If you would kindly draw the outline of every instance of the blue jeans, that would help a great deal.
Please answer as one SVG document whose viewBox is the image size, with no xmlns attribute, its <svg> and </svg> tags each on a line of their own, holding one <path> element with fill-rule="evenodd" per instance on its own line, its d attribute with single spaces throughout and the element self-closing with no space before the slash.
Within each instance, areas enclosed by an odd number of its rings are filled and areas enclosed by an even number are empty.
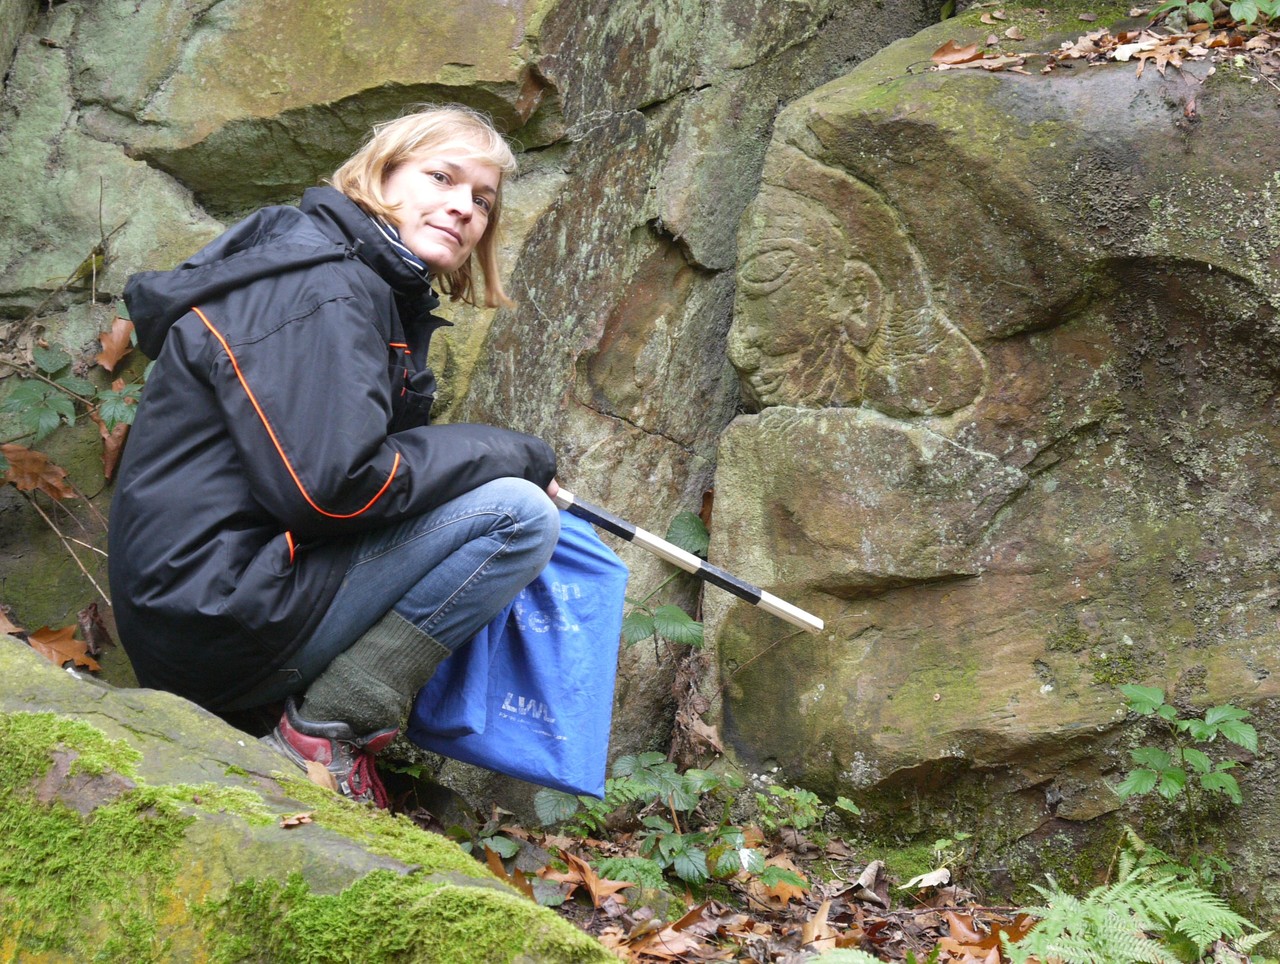
<svg viewBox="0 0 1280 964">
<path fill-rule="evenodd" d="M 244 709 L 303 692 L 333 661 L 391 609 L 451 651 L 470 639 L 538 575 L 549 559 L 559 536 L 559 512 L 544 490 L 522 479 L 504 478 L 486 484 L 420 516 L 361 535 L 342 584 L 314 635 L 295 653 L 288 664 L 227 709 Z"/>
</svg>

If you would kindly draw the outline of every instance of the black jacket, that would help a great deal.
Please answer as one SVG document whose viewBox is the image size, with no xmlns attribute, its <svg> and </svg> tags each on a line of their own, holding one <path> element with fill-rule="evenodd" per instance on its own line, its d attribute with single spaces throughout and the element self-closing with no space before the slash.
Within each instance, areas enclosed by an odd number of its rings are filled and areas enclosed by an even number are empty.
<svg viewBox="0 0 1280 964">
<path fill-rule="evenodd" d="M 126 285 L 125 297 L 142 351 L 158 360 L 147 383 L 123 458 L 111 512 L 109 574 L 120 636 L 142 685 L 171 690 L 216 710 L 246 691 L 287 660 L 321 620 L 345 573 L 355 537 L 364 530 L 412 517 L 496 478 L 515 475 L 545 486 L 555 474 L 555 456 L 544 441 L 512 431 L 481 425 L 427 426 L 435 379 L 424 363 L 432 331 L 444 323 L 429 313 L 438 304 L 425 277 L 401 260 L 361 210 L 333 188 L 315 188 L 305 194 L 301 207 L 269 207 L 244 220 L 173 271 L 138 273 Z"/>
</svg>

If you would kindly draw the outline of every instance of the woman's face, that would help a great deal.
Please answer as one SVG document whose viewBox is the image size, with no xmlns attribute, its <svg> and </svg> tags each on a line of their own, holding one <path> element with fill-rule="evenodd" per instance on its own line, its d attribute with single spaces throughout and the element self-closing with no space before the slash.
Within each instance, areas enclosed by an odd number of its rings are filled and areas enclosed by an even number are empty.
<svg viewBox="0 0 1280 964">
<path fill-rule="evenodd" d="M 501 171 L 487 163 L 444 148 L 434 153 L 415 155 L 392 170 L 384 179 L 383 196 L 388 205 L 395 209 L 391 219 L 405 245 L 426 263 L 432 275 L 442 275 L 455 271 L 466 262 L 487 228 L 501 181 Z"/>
</svg>

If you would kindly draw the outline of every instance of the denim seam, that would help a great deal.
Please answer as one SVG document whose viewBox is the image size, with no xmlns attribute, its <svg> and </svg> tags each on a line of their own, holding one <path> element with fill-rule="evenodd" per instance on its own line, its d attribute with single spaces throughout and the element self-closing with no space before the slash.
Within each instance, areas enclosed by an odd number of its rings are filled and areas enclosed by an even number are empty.
<svg viewBox="0 0 1280 964">
<path fill-rule="evenodd" d="M 504 516 L 519 525 L 519 521 L 512 516 L 510 512 L 500 508 L 486 508 L 474 509 L 440 521 L 429 529 L 417 530 L 402 542 L 381 545 L 378 551 L 368 555 L 357 555 L 356 559 L 348 568 L 348 574 L 363 564 L 376 560 L 389 553 L 394 552 L 417 541 L 421 538 L 434 534 L 454 524 L 486 515 Z"/>
<path fill-rule="evenodd" d="M 512 542 L 518 538 L 523 528 L 523 523 L 508 513 L 508 517 L 512 522 L 511 532 L 503 544 L 487 557 L 436 609 L 423 623 L 419 628 L 434 639 L 433 626 L 442 618 L 458 603 L 460 602 L 477 580 L 487 572 L 495 560 L 506 554 Z"/>
</svg>

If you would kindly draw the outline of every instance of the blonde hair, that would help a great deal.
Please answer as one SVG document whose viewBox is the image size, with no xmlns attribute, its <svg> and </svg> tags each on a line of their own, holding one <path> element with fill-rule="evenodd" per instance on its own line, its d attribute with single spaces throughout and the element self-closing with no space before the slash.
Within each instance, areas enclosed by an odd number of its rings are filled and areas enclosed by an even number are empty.
<svg viewBox="0 0 1280 964">
<path fill-rule="evenodd" d="M 488 224 L 473 253 L 484 275 L 484 305 L 488 307 L 514 306 L 503 288 L 498 268 L 497 244 L 502 202 L 502 179 L 518 169 L 513 151 L 484 114 L 458 104 L 427 108 L 375 126 L 368 141 L 334 173 L 328 182 L 371 215 L 394 223 L 395 209 L 385 201 L 382 189 L 388 176 L 414 156 L 446 149 L 461 149 L 465 157 L 491 165 L 500 171 L 498 192 L 488 216 Z M 434 278 L 436 285 L 453 300 L 477 305 L 471 256 L 457 271 Z"/>
</svg>

